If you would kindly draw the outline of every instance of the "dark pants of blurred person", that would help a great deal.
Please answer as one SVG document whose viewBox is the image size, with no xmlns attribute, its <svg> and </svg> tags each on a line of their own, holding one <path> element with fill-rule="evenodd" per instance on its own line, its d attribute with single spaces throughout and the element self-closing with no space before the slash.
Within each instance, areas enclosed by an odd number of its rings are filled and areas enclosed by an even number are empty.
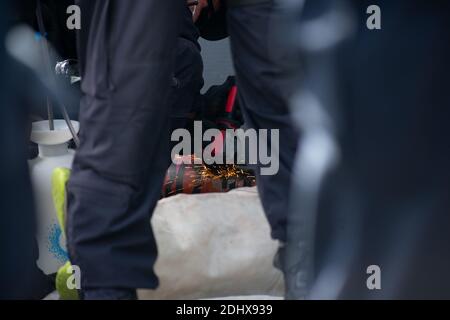
<svg viewBox="0 0 450 320">
<path fill-rule="evenodd" d="M 246 128 L 261 129 L 278 129 L 280 135 L 279 144 L 279 171 L 274 175 L 261 175 L 258 167 L 255 171 L 258 189 L 264 210 L 271 226 L 271 233 L 273 238 L 282 242 L 286 241 L 286 221 L 289 199 L 288 195 L 291 183 L 291 174 L 298 142 L 298 134 L 293 125 L 287 102 L 291 91 L 292 82 L 285 64 L 292 59 L 290 53 L 286 47 L 280 44 L 278 28 L 283 19 L 283 12 L 276 7 L 273 1 L 241 1 L 255 4 L 235 5 L 228 5 L 228 25 L 240 102 L 243 112 Z"/>
<path fill-rule="evenodd" d="M 309 26 L 310 36 L 297 36 L 303 56 L 307 73 L 294 108 L 302 138 L 299 154 L 298 175 L 295 182 L 292 211 L 289 216 L 289 241 L 287 265 L 289 297 L 320 299 L 407 299 L 450 298 L 450 197 L 450 147 L 450 97 L 448 90 L 450 67 L 450 3 L 446 1 L 376 1 L 381 10 L 381 30 L 368 30 L 366 10 L 372 1 L 307 0 L 295 31 Z M 317 175 L 317 164 L 327 162 L 329 167 Z M 311 165 L 307 159 L 312 153 L 317 161 Z M 328 37 L 314 38 L 315 31 L 319 31 Z M 345 19 L 327 19 L 334 16 Z"/>
<path fill-rule="evenodd" d="M 178 18 L 184 8 L 184 1 L 157 1 L 153 0 L 119 1 L 108 0 L 102 1 L 80 0 L 79 4 L 83 13 L 83 27 L 79 35 L 79 57 L 81 64 L 83 98 L 80 112 L 81 134 L 81 145 L 77 152 L 69 185 L 67 230 L 70 261 L 81 268 L 82 276 L 81 283 L 85 299 L 127 299 L 136 297 L 133 288 L 155 288 L 159 284 L 153 268 L 157 255 L 157 249 L 149 219 L 160 196 L 162 182 L 166 172 L 169 149 L 168 142 L 169 108 L 167 103 L 174 67 L 174 49 L 179 29 Z"/>
<path fill-rule="evenodd" d="M 68 210 L 68 245 L 71 261 L 82 269 L 82 293 L 86 299 L 127 299 L 135 297 L 134 288 L 154 288 L 159 284 L 153 268 L 157 255 L 157 249 L 149 220 L 160 194 L 162 182 L 167 168 L 168 142 L 167 129 L 170 113 L 167 101 L 173 68 L 174 49 L 179 28 L 176 22 L 185 6 L 185 1 L 157 1 L 151 0 L 117 1 L 108 0 L 100 1 L 79 0 L 84 15 L 83 28 L 80 33 L 80 56 L 83 79 L 82 88 L 84 95 L 80 117 L 81 127 L 81 146 L 77 152 L 69 185 Z M 270 54 L 268 29 L 271 13 L 271 0 L 261 4 L 230 8 L 229 23 L 241 100 L 249 126 L 255 128 L 281 129 L 280 171 L 276 176 L 258 178 L 263 203 L 273 228 L 273 237 L 283 240 L 285 233 L 283 223 L 287 209 L 287 192 L 290 181 L 290 173 L 296 146 L 296 136 L 289 122 L 288 112 L 277 79 L 278 69 L 274 67 Z"/>
</svg>

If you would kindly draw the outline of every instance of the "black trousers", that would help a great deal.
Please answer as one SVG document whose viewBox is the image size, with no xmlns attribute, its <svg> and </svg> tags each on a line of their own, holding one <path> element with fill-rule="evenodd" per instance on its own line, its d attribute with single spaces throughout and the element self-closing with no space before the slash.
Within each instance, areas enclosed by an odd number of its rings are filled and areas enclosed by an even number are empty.
<svg viewBox="0 0 450 320">
<path fill-rule="evenodd" d="M 157 249 L 149 221 L 160 194 L 169 152 L 167 130 L 171 107 L 167 103 L 174 58 L 172 54 L 178 32 L 177 22 L 185 5 L 184 1 L 160 1 L 148 0 L 120 1 L 106 0 L 102 1 L 80 0 L 84 17 L 79 46 L 83 79 L 82 89 L 84 94 L 80 118 L 82 131 L 81 144 L 74 161 L 72 176 L 68 188 L 68 244 L 71 261 L 82 269 L 82 288 L 154 288 L 159 284 L 153 268 L 157 255 Z M 264 72 L 272 67 L 273 61 L 268 56 L 267 19 L 271 13 L 271 4 L 230 9 L 229 19 L 238 83 L 241 87 L 240 97 L 249 125 L 255 128 L 284 128 L 289 127 L 289 117 L 285 103 L 276 83 L 276 73 Z M 281 156 L 281 167 L 277 176 L 259 177 L 260 189 L 265 207 L 277 238 L 283 238 L 282 220 L 286 210 L 289 173 L 294 156 L 296 143 L 293 133 L 289 129 L 283 134 L 289 147 Z"/>
<path fill-rule="evenodd" d="M 271 1 L 259 4 L 240 6 L 233 6 L 228 9 L 228 24 L 240 102 L 243 112 L 246 127 L 257 129 L 279 129 L 279 172 L 274 175 L 261 175 L 259 168 L 255 170 L 257 181 L 258 189 L 265 212 L 271 226 L 273 238 L 284 242 L 286 238 L 286 220 L 289 201 L 289 193 L 291 182 L 291 174 L 298 142 L 298 132 L 294 129 L 287 101 L 293 89 L 293 84 L 289 68 L 295 62 L 288 47 L 281 44 L 277 36 L 285 13 Z M 276 148 L 275 142 L 268 140 L 270 145 Z"/>
<path fill-rule="evenodd" d="M 79 4 L 84 15 L 82 28 L 79 39 L 79 51 L 83 80 L 82 86 L 83 96 L 80 115 L 81 131 L 81 145 L 76 155 L 69 185 L 67 233 L 69 254 L 72 262 L 82 269 L 82 288 L 154 288 L 159 284 L 152 268 L 157 256 L 157 248 L 150 224 L 150 218 L 159 197 L 169 155 L 168 134 L 169 107 L 167 103 L 174 67 L 174 49 L 179 29 L 177 22 L 183 8 L 183 1 L 157 1 L 153 0 L 119 1 L 112 0 L 100 1 L 80 0 Z"/>
<path fill-rule="evenodd" d="M 29 138 L 28 125 L 28 116 L 32 106 L 47 93 L 46 89 L 29 69 L 8 55 L 4 49 L 0 47 L 0 69 L 11 76 L 7 79 L 0 79 L 0 146 L 2 153 L 0 161 L 0 300 L 9 299 L 42 299 L 54 289 L 52 281 L 45 276 L 36 264 L 39 254 L 36 239 L 36 220 L 33 195 L 29 174 L 27 160 L 28 153 L 27 146 Z M 5 20 L 10 12 L 8 2 L 3 2 L 0 6 L 0 13 Z M 3 40 L 6 30 L 5 26 L 0 25 L 0 39 Z"/>
</svg>

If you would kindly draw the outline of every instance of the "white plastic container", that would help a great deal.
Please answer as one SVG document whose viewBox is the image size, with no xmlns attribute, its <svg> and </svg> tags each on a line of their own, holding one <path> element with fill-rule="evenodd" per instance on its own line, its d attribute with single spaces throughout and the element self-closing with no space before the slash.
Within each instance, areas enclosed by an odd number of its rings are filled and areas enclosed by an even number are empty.
<svg viewBox="0 0 450 320">
<path fill-rule="evenodd" d="M 53 170 L 58 167 L 71 168 L 74 156 L 74 152 L 68 149 L 68 143 L 72 137 L 67 125 L 64 120 L 54 120 L 55 131 L 50 131 L 48 121 L 33 122 L 32 127 L 31 140 L 39 145 L 39 154 L 37 158 L 29 161 L 30 171 L 36 205 L 37 215 L 37 238 L 39 249 L 39 258 L 37 262 L 38 267 L 47 275 L 55 273 L 68 260 L 64 237 L 58 223 L 51 193 L 51 178 Z M 79 127 L 79 122 L 72 121 L 74 128 L 78 133 Z"/>
</svg>

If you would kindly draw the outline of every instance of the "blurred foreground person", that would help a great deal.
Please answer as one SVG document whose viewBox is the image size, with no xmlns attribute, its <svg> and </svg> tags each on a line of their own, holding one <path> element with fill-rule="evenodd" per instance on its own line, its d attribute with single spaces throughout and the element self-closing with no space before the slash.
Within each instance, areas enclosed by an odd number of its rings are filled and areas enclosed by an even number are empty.
<svg viewBox="0 0 450 320">
<path fill-rule="evenodd" d="M 12 25 L 11 16 L 12 9 L 8 6 L 8 1 L 1 1 L 0 6 L 0 69 L 3 76 L 0 80 L 0 148 L 1 152 L 0 163 L 0 293 L 0 299 L 42 299 L 50 292 L 52 284 L 37 267 L 36 262 L 38 255 L 35 228 L 35 214 L 27 163 L 28 153 L 27 147 L 29 138 L 28 125 L 28 112 L 35 101 L 44 95 L 45 89 L 29 70 L 7 54 L 5 46 L 5 38 L 9 29 Z"/>
<path fill-rule="evenodd" d="M 68 246 L 71 262 L 81 268 L 81 294 L 84 299 L 136 299 L 136 288 L 156 288 L 159 282 L 152 269 L 158 252 L 149 221 L 158 199 L 166 170 L 169 151 L 167 134 L 171 109 L 168 100 L 174 65 L 174 49 L 179 28 L 177 22 L 186 6 L 185 0 L 156 1 L 152 0 L 121 1 L 107 0 L 98 1 L 78 0 L 83 16 L 83 26 L 79 36 L 79 55 L 81 68 L 83 97 L 80 114 L 81 132 L 81 145 L 75 157 L 72 174 L 68 187 L 68 220 L 67 228 Z M 290 122 L 283 79 L 284 71 L 276 62 L 282 53 L 273 51 L 271 24 L 280 18 L 274 14 L 274 4 L 272 0 L 228 1 L 228 22 L 242 108 L 249 128 L 280 129 L 280 170 L 275 176 L 257 177 L 262 201 L 272 227 L 272 237 L 284 241 L 286 236 L 285 226 L 291 169 L 297 144 L 297 134 Z M 203 0 L 197 9 L 206 8 Z"/>
<path fill-rule="evenodd" d="M 288 298 L 333 299 L 385 299 L 450 298 L 450 193 L 450 96 L 448 92 L 450 69 L 450 3 L 446 1 L 376 1 L 381 9 L 381 30 L 370 30 L 366 27 L 368 1 L 313 1 L 305 2 L 295 29 L 297 44 L 302 51 L 305 74 L 303 85 L 293 105 L 296 120 L 301 130 L 302 140 L 299 152 L 294 194 L 289 219 L 289 238 L 284 268 L 288 279 Z"/>
</svg>

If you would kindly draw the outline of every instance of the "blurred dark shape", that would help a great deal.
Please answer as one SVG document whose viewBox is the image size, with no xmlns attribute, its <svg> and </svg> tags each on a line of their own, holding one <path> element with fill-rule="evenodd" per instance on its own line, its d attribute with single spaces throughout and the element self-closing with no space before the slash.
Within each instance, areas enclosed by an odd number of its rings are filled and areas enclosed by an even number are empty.
<svg viewBox="0 0 450 320">
<path fill-rule="evenodd" d="M 65 59 L 77 59 L 76 42 L 76 30 L 69 30 L 66 25 L 68 16 L 66 11 L 69 6 L 75 4 L 75 0 L 41 0 L 43 11 L 43 16 L 47 34 L 45 36 L 55 49 L 59 55 Z M 15 10 L 14 15 L 15 19 L 15 23 L 25 23 L 29 25 L 37 32 L 39 32 L 36 13 L 36 8 L 37 0 L 16 0 L 13 5 Z"/>
<path fill-rule="evenodd" d="M 207 40 L 212 41 L 216 41 L 221 40 L 228 37 L 227 20 L 227 12 L 226 1 L 221 1 L 220 6 L 217 8 L 214 7 L 213 0 L 208 0 L 208 7 L 202 11 L 195 24 L 198 27 L 201 37 Z"/>
<path fill-rule="evenodd" d="M 0 69 L 3 76 L 0 80 L 0 140 L 1 155 L 0 160 L 0 272 L 0 299 L 42 299 L 51 289 L 52 285 L 51 280 L 44 276 L 36 266 L 36 260 L 38 255 L 35 234 L 35 218 L 31 187 L 29 179 L 27 162 L 28 122 L 28 110 L 30 106 L 44 89 L 29 70 L 18 63 L 5 53 L 4 41 L 7 30 L 11 24 L 7 2 L 3 0 L 0 4 Z"/>
<path fill-rule="evenodd" d="M 302 51 L 304 70 L 302 87 L 294 104 L 295 118 L 302 132 L 292 206 L 289 218 L 288 244 L 281 253 L 286 254 L 284 269 L 288 279 L 288 297 L 320 299 L 385 299 L 450 298 L 450 146 L 450 96 L 448 92 L 450 69 L 450 1 L 375 1 L 381 7 L 382 29 L 371 31 L 366 26 L 367 8 L 373 1 L 340 1 L 315 0 L 306 2 L 294 28 L 296 44 Z M 366 282 L 370 275 L 366 271 L 371 264 L 381 267 L 381 290 L 369 290 Z"/>
</svg>

